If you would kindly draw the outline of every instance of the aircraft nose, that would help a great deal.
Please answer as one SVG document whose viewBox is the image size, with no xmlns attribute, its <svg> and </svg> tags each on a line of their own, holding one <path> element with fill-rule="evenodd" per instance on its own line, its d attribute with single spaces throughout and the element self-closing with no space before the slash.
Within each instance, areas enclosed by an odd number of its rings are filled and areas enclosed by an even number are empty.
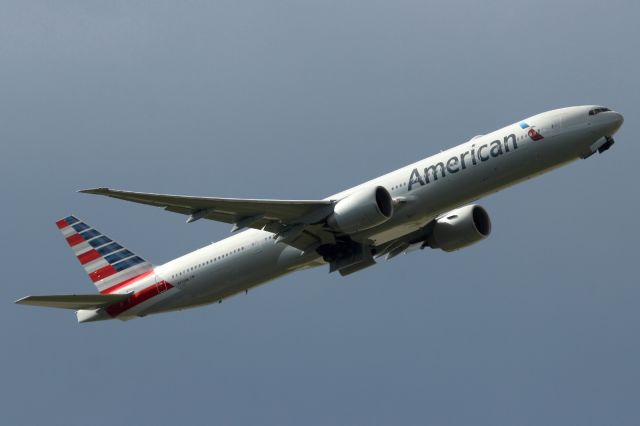
<svg viewBox="0 0 640 426">
<path fill-rule="evenodd" d="M 609 115 L 607 126 L 610 133 L 606 136 L 613 136 L 613 134 L 617 132 L 622 125 L 624 121 L 623 115 L 615 111 L 611 111 L 608 115 Z"/>
<path fill-rule="evenodd" d="M 623 115 L 617 112 L 614 112 L 616 119 L 617 123 L 621 126 L 623 124 L 624 120 L 624 119 Z"/>
<path fill-rule="evenodd" d="M 612 137 L 619 129 L 622 125 L 624 121 L 623 115 L 615 111 L 609 110 L 605 110 L 607 111 L 602 111 L 595 115 L 593 125 L 594 123 L 594 131 L 601 136 L 606 137 Z"/>
</svg>

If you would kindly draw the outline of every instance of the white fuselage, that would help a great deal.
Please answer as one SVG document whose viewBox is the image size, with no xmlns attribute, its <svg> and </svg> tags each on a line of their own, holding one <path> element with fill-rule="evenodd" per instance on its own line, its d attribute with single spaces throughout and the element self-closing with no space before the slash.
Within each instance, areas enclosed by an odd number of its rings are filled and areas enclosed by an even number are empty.
<svg viewBox="0 0 640 426">
<path fill-rule="evenodd" d="M 468 141 L 460 145 L 334 195 L 327 199 L 336 200 L 369 186 L 384 186 L 395 200 L 405 203 L 387 222 L 357 234 L 379 245 L 415 231 L 444 213 L 477 199 L 585 156 L 603 144 L 605 136 L 611 136 L 621 124 L 621 116 L 612 111 L 591 116 L 587 113 L 593 106 L 567 108 L 545 112 Z M 165 283 L 160 294 L 122 313 L 118 318 L 125 319 L 156 313 L 187 308 L 215 302 L 293 271 L 326 264 L 314 250 L 305 253 L 282 242 L 276 243 L 274 234 L 265 231 L 250 229 L 187 254 L 155 268 L 154 273 L 130 286 L 119 289 L 118 293 L 128 293 L 158 283 Z M 535 141 L 529 133 L 532 129 L 544 138 Z"/>
</svg>

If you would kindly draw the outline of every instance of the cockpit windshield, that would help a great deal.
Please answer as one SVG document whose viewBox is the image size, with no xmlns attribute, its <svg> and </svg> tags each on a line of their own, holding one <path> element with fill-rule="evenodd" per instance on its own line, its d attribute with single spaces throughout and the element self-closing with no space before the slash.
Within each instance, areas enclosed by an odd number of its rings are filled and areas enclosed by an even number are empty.
<svg viewBox="0 0 640 426">
<path fill-rule="evenodd" d="M 610 111 L 612 111 L 608 108 L 600 107 L 602 108 L 596 108 L 589 111 L 589 115 L 591 116 L 596 115 L 602 112 Z"/>
</svg>

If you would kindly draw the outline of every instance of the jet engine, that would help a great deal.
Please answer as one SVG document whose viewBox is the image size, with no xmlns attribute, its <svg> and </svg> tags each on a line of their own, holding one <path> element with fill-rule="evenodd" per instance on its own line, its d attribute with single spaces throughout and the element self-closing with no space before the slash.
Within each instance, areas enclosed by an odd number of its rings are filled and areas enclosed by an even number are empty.
<svg viewBox="0 0 640 426">
<path fill-rule="evenodd" d="M 330 226 L 335 229 L 347 233 L 353 233 L 371 228 L 383 223 L 390 219 L 393 214 L 393 203 L 392 198 L 388 191 L 381 186 L 364 189 L 353 193 L 337 202 L 334 206 L 333 213 L 328 217 L 327 221 Z"/>
<path fill-rule="evenodd" d="M 436 220 L 431 233 L 427 238 L 425 244 L 433 248 L 438 248 L 448 252 L 454 251 L 468 246 L 473 244 L 488 237 L 491 231 L 491 222 L 488 214 L 481 206 L 475 205 L 469 205 L 453 210 Z"/>
</svg>

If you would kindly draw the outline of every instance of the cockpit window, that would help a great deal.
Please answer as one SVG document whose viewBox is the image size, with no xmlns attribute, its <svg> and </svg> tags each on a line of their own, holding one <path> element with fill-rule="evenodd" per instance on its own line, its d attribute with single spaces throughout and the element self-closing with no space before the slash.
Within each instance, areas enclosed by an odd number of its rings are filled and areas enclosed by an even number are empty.
<svg viewBox="0 0 640 426">
<path fill-rule="evenodd" d="M 590 116 L 596 115 L 602 112 L 611 111 L 609 108 L 597 108 L 590 110 L 589 113 Z"/>
</svg>

